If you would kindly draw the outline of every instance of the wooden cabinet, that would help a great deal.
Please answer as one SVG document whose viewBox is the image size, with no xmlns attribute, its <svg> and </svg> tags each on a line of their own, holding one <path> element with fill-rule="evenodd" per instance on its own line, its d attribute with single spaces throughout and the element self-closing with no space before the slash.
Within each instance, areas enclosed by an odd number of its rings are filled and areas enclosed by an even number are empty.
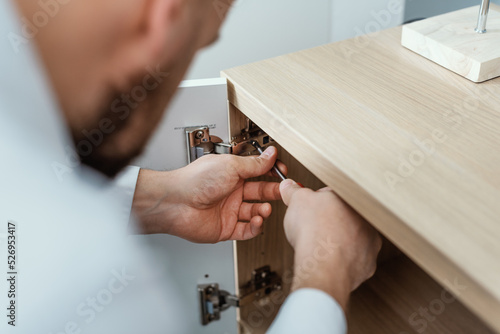
<svg viewBox="0 0 500 334">
<path fill-rule="evenodd" d="M 382 263 L 375 277 L 354 293 L 349 316 L 350 333 L 500 333 L 500 79 L 491 80 L 481 84 L 475 84 L 405 49 L 400 45 L 401 27 L 379 33 L 295 53 L 223 71 L 222 75 L 228 79 L 230 109 L 230 132 L 239 131 L 242 114 L 251 119 L 282 147 L 282 158 L 288 163 L 292 178 L 314 188 L 326 184 L 371 222 L 402 254 L 393 256 Z M 264 333 L 288 288 L 286 281 L 292 270 L 292 251 L 284 238 L 282 227 L 284 207 L 277 203 L 273 218 L 267 222 L 263 236 L 247 242 L 236 242 L 235 249 L 237 291 L 249 279 L 252 269 L 268 263 L 285 279 L 282 294 L 261 303 L 251 303 L 238 309 L 241 333 Z"/>
</svg>

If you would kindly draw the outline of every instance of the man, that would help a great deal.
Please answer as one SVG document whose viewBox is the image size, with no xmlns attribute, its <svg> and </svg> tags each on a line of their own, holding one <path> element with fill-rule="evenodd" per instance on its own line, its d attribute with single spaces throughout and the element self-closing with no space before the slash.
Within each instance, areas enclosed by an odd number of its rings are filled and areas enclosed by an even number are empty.
<svg viewBox="0 0 500 334">
<path fill-rule="evenodd" d="M 179 0 L 43 0 L 2 1 L 0 12 L 1 55 L 0 126 L 2 161 L 1 173 L 0 222 L 3 228 L 15 226 L 9 242 L 15 239 L 17 248 L 10 248 L 16 262 L 10 270 L 12 283 L 1 290 L 14 294 L 6 300 L 9 332 L 34 333 L 153 333 L 158 332 L 189 333 L 189 321 L 169 273 L 160 272 L 148 255 L 148 245 L 127 237 L 126 219 L 132 205 L 140 220 L 136 229 L 144 233 L 167 233 L 200 243 L 251 239 L 259 234 L 264 220 L 272 213 L 268 201 L 282 199 L 289 207 L 284 221 L 287 238 L 295 250 L 295 267 L 303 270 L 295 278 L 292 293 L 269 332 L 276 333 L 343 333 L 346 326 L 342 310 L 346 309 L 350 292 L 373 274 L 381 240 L 373 229 L 328 188 L 317 192 L 302 188 L 292 181 L 255 183 L 244 180 L 269 173 L 276 160 L 277 150 L 271 147 L 258 157 L 212 156 L 203 158 L 183 169 L 167 172 L 127 169 L 114 184 L 103 175 L 114 178 L 144 147 L 197 51 L 214 42 L 223 19 L 233 1 Z M 158 85 L 137 105 L 126 96 L 139 85 L 152 85 L 153 78 Z M 90 147 L 82 144 L 82 139 L 93 129 L 101 129 L 105 135 L 101 144 Z M 315 256 L 318 241 L 325 238 L 336 247 L 319 258 Z M 70 167 L 60 163 L 74 157 L 75 150 L 84 165 Z M 320 263 L 315 271 L 307 270 L 311 257 Z M 66 174 L 63 182 L 57 177 L 62 171 Z M 214 175 L 200 179 L 196 175 Z"/>
</svg>

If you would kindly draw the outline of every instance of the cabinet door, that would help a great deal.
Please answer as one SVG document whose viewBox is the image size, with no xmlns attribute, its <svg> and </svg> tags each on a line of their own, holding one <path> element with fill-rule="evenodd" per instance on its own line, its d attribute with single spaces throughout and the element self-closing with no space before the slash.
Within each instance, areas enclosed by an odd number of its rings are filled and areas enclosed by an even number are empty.
<svg viewBox="0 0 500 334">
<path fill-rule="evenodd" d="M 228 142 L 227 88 L 225 79 L 213 79 L 184 81 L 180 86 L 177 94 L 168 109 L 154 136 L 145 150 L 143 155 L 136 160 L 134 165 L 155 170 L 171 170 L 180 168 L 187 165 L 187 148 L 184 128 L 195 126 L 209 125 L 211 129 L 211 134 L 218 136 Z M 192 314 L 189 316 L 196 325 L 196 333 L 211 334 L 237 333 L 236 311 L 233 307 L 225 311 L 219 321 L 215 321 L 206 326 L 201 325 L 200 316 L 200 308 L 197 291 L 197 284 L 218 283 L 222 289 L 234 294 L 235 280 L 234 276 L 233 243 L 227 242 L 214 245 L 199 245 L 168 235 L 140 236 L 154 246 L 157 263 L 164 263 L 165 269 L 169 271 L 176 280 L 182 295 L 187 297 L 186 303 L 190 308 Z"/>
<path fill-rule="evenodd" d="M 274 202 L 272 216 L 265 221 L 263 233 L 255 239 L 241 242 L 229 242 L 213 245 L 197 245 L 169 235 L 141 236 L 154 245 L 158 262 L 165 262 L 165 270 L 169 270 L 176 280 L 192 311 L 192 321 L 197 323 L 196 333 L 234 334 L 265 333 L 289 292 L 293 273 L 293 250 L 287 242 L 283 229 L 283 219 L 286 209 L 282 202 Z M 183 167 L 188 163 L 186 138 L 184 128 L 209 125 L 211 135 L 219 136 L 224 142 L 231 142 L 230 138 L 238 137 L 248 125 L 247 117 L 231 105 L 228 112 L 226 79 L 184 80 L 154 136 L 146 148 L 143 155 L 136 160 L 134 165 L 155 170 L 170 170 Z M 219 321 L 214 321 L 205 326 L 200 323 L 200 307 L 196 285 L 218 283 L 220 289 L 240 297 L 240 306 L 236 308 L 232 307 L 224 311 Z M 323 184 L 290 155 L 276 144 L 280 152 L 279 158 L 289 167 L 289 176 L 312 188 L 320 188 Z M 266 266 L 280 278 L 280 289 L 256 289 L 250 286 L 257 270 Z M 278 181 L 263 177 L 258 180 Z"/>
<path fill-rule="evenodd" d="M 274 319 L 281 305 L 289 293 L 293 267 L 293 251 L 285 237 L 283 229 L 283 219 L 286 208 L 282 202 L 275 202 L 273 206 L 273 214 L 265 223 L 263 233 L 255 239 L 242 242 L 227 242 L 215 245 L 197 245 L 169 235 L 141 236 L 154 245 L 158 262 L 165 262 L 165 270 L 169 270 L 176 280 L 192 311 L 192 321 L 197 323 L 196 333 L 213 333 L 222 334 L 243 333 L 264 333 Z M 183 167 L 188 163 L 185 128 L 209 125 L 211 135 L 219 136 L 224 142 L 231 142 L 230 138 L 238 137 L 248 125 L 247 117 L 231 105 L 228 114 L 227 87 L 225 79 L 208 79 L 206 80 L 189 80 L 182 83 L 176 96 L 173 100 L 155 134 L 146 148 L 143 155 L 136 160 L 134 164 L 143 168 L 158 170 L 170 170 Z M 200 307 L 196 285 L 218 283 L 220 289 L 240 297 L 240 307 L 224 310 L 219 321 L 214 321 L 205 326 L 200 323 Z M 280 158 L 289 168 L 291 177 L 312 188 L 318 188 L 323 184 L 309 172 L 290 155 L 279 148 Z M 251 285 L 255 271 L 266 266 L 278 276 L 281 283 L 278 289 L 256 291 Z"/>
</svg>

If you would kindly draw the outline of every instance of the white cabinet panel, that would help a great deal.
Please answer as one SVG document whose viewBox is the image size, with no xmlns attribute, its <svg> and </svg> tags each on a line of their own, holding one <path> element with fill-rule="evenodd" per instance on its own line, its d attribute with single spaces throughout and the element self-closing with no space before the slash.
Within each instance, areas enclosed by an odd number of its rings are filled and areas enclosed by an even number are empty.
<svg viewBox="0 0 500 334">
<path fill-rule="evenodd" d="M 182 82 L 168 109 L 141 157 L 138 158 L 136 163 L 145 168 L 160 170 L 171 170 L 180 168 L 187 164 L 187 154 L 185 134 L 184 128 L 207 125 L 211 128 L 210 133 L 221 138 L 225 142 L 229 141 L 228 113 L 227 102 L 227 91 L 226 78 L 215 78 L 214 79 L 188 80 Z"/>
</svg>

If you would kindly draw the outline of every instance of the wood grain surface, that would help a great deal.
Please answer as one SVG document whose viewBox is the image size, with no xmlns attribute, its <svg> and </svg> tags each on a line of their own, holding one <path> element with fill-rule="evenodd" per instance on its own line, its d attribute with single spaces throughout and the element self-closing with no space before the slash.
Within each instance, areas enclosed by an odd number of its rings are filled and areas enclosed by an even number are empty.
<svg viewBox="0 0 500 334">
<path fill-rule="evenodd" d="M 475 32 L 479 10 L 479 6 L 475 6 L 412 23 L 404 26 L 402 36 L 402 45 L 415 52 L 475 82 L 482 82 L 500 76 L 500 12 L 497 6 L 493 6 L 489 14 L 487 22 L 487 33 L 479 34 Z"/>
<path fill-rule="evenodd" d="M 483 323 L 450 294 L 397 249 L 388 240 L 384 240 L 384 246 L 379 256 L 379 268 L 375 276 L 355 292 L 352 296 L 347 314 L 348 320 L 349 334 L 384 334 L 389 333 L 406 334 L 424 332 L 433 333 L 468 334 L 473 332 L 477 334 L 488 334 L 492 333 Z M 283 278 L 283 289 L 257 302 L 242 305 L 237 311 L 240 334 L 264 334 L 274 320 L 283 302 L 290 292 L 290 285 L 293 272 L 293 250 L 287 242 L 283 229 L 283 223 L 286 207 L 278 201 L 273 206 L 273 215 L 265 222 L 264 233 L 253 240 L 235 242 L 236 291 L 241 297 L 244 290 L 239 290 L 251 279 L 253 269 L 268 265 Z M 277 144 L 280 158 L 289 168 L 289 176 L 313 189 L 323 188 L 324 184 Z M 237 110 L 234 106 L 230 106 L 230 121 L 231 135 L 237 135 L 246 124 L 246 117 Z M 462 287 L 461 282 L 456 281 L 459 293 Z M 258 179 L 273 181 L 269 178 Z"/>
<path fill-rule="evenodd" d="M 421 333 L 438 334 L 488 334 L 493 333 L 485 324 L 469 311 L 449 292 L 444 289 L 410 260 L 405 256 L 401 256 L 380 265 L 375 276 L 352 294 L 348 314 L 348 320 L 349 334 L 417 334 Z M 461 281 L 456 282 L 457 289 L 462 289 Z"/>
<path fill-rule="evenodd" d="M 462 302 L 495 330 L 500 331 L 500 152 L 500 80 L 496 79 L 480 84 L 475 84 L 400 46 L 401 27 L 379 33 L 295 53 L 224 71 L 223 75 L 229 79 L 230 102 L 258 124 L 295 158 L 326 184 L 331 187 L 400 249 L 442 285 L 456 293 Z M 458 278 L 467 288 L 458 295 L 453 283 Z"/>
</svg>

